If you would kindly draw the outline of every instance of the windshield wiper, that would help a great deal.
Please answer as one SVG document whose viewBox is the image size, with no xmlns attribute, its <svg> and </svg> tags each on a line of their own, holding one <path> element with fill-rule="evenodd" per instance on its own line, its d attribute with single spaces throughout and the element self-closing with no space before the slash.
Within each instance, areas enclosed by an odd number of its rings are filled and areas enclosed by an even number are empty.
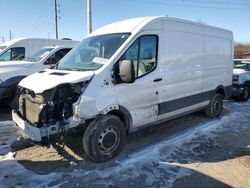
<svg viewBox="0 0 250 188">
<path fill-rule="evenodd" d="M 86 69 L 76 68 L 71 69 L 74 71 L 88 71 L 93 69 Z"/>
<path fill-rule="evenodd" d="M 83 69 L 79 68 L 73 68 L 61 67 L 57 68 L 59 67 L 56 68 L 59 70 L 63 70 L 76 71 L 85 71 L 96 70 L 94 69 L 85 69 L 81 68 Z"/>
</svg>

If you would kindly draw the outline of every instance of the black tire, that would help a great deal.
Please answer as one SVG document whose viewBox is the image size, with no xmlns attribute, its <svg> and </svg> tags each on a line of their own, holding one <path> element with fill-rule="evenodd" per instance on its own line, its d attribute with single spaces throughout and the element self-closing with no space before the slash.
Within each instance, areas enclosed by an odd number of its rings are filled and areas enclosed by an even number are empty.
<svg viewBox="0 0 250 188">
<path fill-rule="evenodd" d="M 113 158 L 119 154 L 125 144 L 126 138 L 126 129 L 123 123 L 117 116 L 111 115 L 106 115 L 104 116 L 93 121 L 92 121 L 86 129 L 83 136 L 83 146 L 84 150 L 90 159 L 91 158 L 93 161 L 98 162 L 104 162 L 109 160 Z"/>
<path fill-rule="evenodd" d="M 219 117 L 221 113 L 223 106 L 223 98 L 221 94 L 217 93 L 216 93 L 213 98 L 210 102 L 210 104 L 205 110 L 206 117 L 207 116 L 211 118 L 218 117 Z"/>
<path fill-rule="evenodd" d="M 242 93 L 240 96 L 235 98 L 236 100 L 241 101 L 248 101 L 249 95 L 249 87 L 245 85 Z"/>
</svg>

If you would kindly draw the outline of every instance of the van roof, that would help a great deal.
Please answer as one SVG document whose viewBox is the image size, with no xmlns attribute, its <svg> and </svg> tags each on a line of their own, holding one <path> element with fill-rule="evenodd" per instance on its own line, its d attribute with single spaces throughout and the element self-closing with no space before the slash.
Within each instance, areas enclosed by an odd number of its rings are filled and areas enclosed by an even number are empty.
<svg viewBox="0 0 250 188">
<path fill-rule="evenodd" d="M 156 17 L 138 17 L 140 18 L 135 18 L 119 21 L 109 24 L 96 30 L 89 35 L 90 36 L 105 34 L 110 33 L 129 33 L 131 32 L 137 27 L 141 24 L 144 25 L 152 20 L 158 18 Z"/>
<path fill-rule="evenodd" d="M 202 25 L 210 28 L 214 28 L 220 30 L 231 32 L 231 31 L 224 29 L 208 25 L 202 23 L 185 20 L 177 18 L 175 18 L 164 16 L 154 16 L 152 17 L 144 17 L 134 18 L 116 22 L 105 26 L 100 28 L 90 34 L 89 36 L 93 36 L 98 35 L 112 33 L 132 33 L 133 31 L 142 29 L 148 24 L 152 22 L 163 20 L 168 20 L 180 22 L 185 23 L 193 24 L 198 25 Z"/>
<path fill-rule="evenodd" d="M 13 39 L 9 41 L 3 42 L 5 43 L 0 44 L 0 46 L 9 46 L 15 43 L 24 39 L 25 38 L 19 38 L 17 39 Z"/>
<path fill-rule="evenodd" d="M 23 40 L 30 40 L 28 41 L 37 40 L 43 41 L 45 40 L 50 41 L 48 40 L 53 41 L 62 41 L 70 43 L 78 42 L 80 41 L 68 40 L 60 39 L 56 39 L 40 38 L 16 38 L 18 39 L 13 39 L 9 41 L 3 42 L 5 43 L 0 44 L 0 46 L 9 46 L 17 42 L 19 42 Z"/>
</svg>

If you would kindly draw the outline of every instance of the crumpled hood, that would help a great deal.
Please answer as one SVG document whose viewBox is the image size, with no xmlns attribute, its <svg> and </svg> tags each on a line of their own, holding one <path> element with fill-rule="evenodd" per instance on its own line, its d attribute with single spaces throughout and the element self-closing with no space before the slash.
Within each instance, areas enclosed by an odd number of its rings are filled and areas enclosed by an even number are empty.
<svg viewBox="0 0 250 188">
<path fill-rule="evenodd" d="M 89 80 L 94 76 L 94 72 L 92 71 L 75 71 L 57 70 L 45 69 L 45 70 L 35 73 L 23 79 L 19 84 L 19 86 L 32 90 L 36 93 L 40 93 L 44 92 L 44 91 L 55 87 L 61 84 L 68 83 L 76 83 Z"/>
<path fill-rule="evenodd" d="M 240 69 L 234 68 L 233 71 L 233 75 L 238 75 L 246 73 L 248 71 L 246 71 L 242 69 Z"/>
</svg>

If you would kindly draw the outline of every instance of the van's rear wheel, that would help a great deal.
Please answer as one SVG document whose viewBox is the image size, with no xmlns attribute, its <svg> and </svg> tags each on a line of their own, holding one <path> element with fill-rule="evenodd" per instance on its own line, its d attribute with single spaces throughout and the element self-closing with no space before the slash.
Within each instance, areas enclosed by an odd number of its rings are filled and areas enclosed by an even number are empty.
<svg viewBox="0 0 250 188">
<path fill-rule="evenodd" d="M 221 94 L 217 93 L 216 93 L 213 98 L 211 102 L 210 103 L 209 108 L 208 106 L 205 110 L 205 114 L 209 117 L 213 118 L 214 117 L 219 117 L 221 113 L 223 106 L 223 99 Z"/>
<path fill-rule="evenodd" d="M 93 160 L 97 162 L 103 162 L 111 159 L 118 155 L 122 149 L 125 143 L 126 134 L 126 130 L 124 125 L 122 121 L 116 116 L 112 115 L 106 115 L 91 122 L 87 128 L 86 129 L 83 138 L 83 147 L 87 155 Z"/>
</svg>

